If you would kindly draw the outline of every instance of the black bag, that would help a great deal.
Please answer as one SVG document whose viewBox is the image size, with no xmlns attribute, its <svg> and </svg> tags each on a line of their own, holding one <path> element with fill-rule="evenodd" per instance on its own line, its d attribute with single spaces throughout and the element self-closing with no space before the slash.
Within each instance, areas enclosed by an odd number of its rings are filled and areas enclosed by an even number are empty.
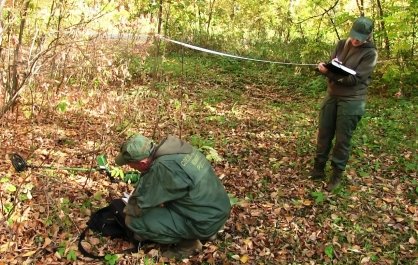
<svg viewBox="0 0 418 265">
<path fill-rule="evenodd" d="M 85 238 L 86 234 L 89 229 L 104 236 L 108 236 L 112 238 L 120 238 L 135 244 L 136 247 L 124 251 L 125 253 L 129 253 L 136 252 L 140 246 L 140 242 L 134 239 L 133 232 L 131 232 L 125 224 L 125 215 L 123 211 L 125 204 L 121 199 L 113 199 L 109 205 L 105 207 L 100 209 L 96 212 L 92 214 L 88 222 L 87 221 L 87 226 L 79 236 L 78 247 L 80 252 L 85 256 L 98 259 L 100 258 L 104 258 L 104 256 L 98 256 L 88 252 L 85 250 L 81 243 Z"/>
</svg>

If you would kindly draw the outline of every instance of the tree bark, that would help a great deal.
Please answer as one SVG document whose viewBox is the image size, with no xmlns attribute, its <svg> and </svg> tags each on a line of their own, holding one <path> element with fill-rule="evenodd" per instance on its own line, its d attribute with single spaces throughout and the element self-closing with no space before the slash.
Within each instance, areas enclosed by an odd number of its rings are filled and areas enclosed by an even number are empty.
<svg viewBox="0 0 418 265">
<path fill-rule="evenodd" d="M 416 30 L 417 14 L 414 10 L 413 14 L 412 25 L 412 38 L 411 53 L 411 57 L 413 57 L 415 52 L 415 50 Z"/>
<path fill-rule="evenodd" d="M 167 2 L 166 10 L 165 21 L 164 30 L 164 34 L 170 36 L 170 33 L 168 31 L 169 27 L 167 26 L 169 26 L 170 14 L 171 9 L 170 2 Z"/>
<path fill-rule="evenodd" d="M 27 13 L 30 1 L 31 0 L 26 0 L 23 7 L 22 17 L 19 30 L 19 34 L 18 41 L 15 48 L 12 66 L 11 67 L 12 82 L 11 87 L 11 94 L 15 94 L 16 93 L 19 86 L 19 80 L 18 67 L 20 56 L 21 45 L 23 38 L 23 34 L 25 26 Z"/>
<path fill-rule="evenodd" d="M 357 0 L 356 2 L 359 10 L 360 12 L 360 16 L 364 16 L 364 0 Z"/>
<path fill-rule="evenodd" d="M 213 11 L 215 3 L 215 0 L 211 0 L 213 1 L 210 1 L 209 5 L 210 3 L 210 7 L 209 14 L 207 25 L 207 34 L 209 35 L 210 26 L 213 15 Z"/>
<path fill-rule="evenodd" d="M 27 14 L 30 2 L 30 0 L 26 0 L 23 5 L 22 14 L 22 18 L 20 24 L 18 37 L 16 45 L 14 51 L 13 60 L 10 69 L 11 82 L 6 89 L 7 94 L 5 98 L 9 98 L 8 99 L 5 104 L 0 110 L 0 118 L 2 118 L 5 113 L 11 108 L 13 107 L 18 97 L 20 91 L 23 86 L 23 81 L 19 85 L 19 76 L 18 65 L 20 61 L 20 56 L 21 46 L 23 39 L 23 35 L 25 27 Z"/>
<path fill-rule="evenodd" d="M 163 11 L 163 0 L 160 0 L 159 3 L 158 20 L 158 24 L 157 33 L 160 34 L 161 34 L 162 21 Z"/>
<path fill-rule="evenodd" d="M 2 13 L 3 15 L 3 9 L 5 1 L 6 0 L 0 0 L 0 57 L 2 52 L 3 35 L 4 28 L 2 27 L 4 27 L 3 18 Z"/>
<path fill-rule="evenodd" d="M 384 14 L 381 2 L 380 0 L 377 0 L 377 4 L 379 16 L 379 22 L 380 30 L 382 31 L 384 39 L 384 48 L 386 56 L 387 57 L 389 57 L 390 53 L 390 43 L 387 32 L 385 27 L 384 18 Z"/>
</svg>

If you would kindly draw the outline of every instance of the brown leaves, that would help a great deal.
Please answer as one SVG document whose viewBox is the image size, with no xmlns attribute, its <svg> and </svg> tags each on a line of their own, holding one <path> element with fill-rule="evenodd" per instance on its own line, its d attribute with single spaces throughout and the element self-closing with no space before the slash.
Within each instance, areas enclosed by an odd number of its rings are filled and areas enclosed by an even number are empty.
<svg viewBox="0 0 418 265">
<path fill-rule="evenodd" d="M 345 188 L 338 194 L 325 194 L 321 182 L 314 182 L 307 178 L 314 152 L 318 100 L 260 84 L 249 84 L 239 92 L 240 99 L 230 98 L 232 82 L 226 91 L 216 84 L 223 100 L 217 103 L 211 81 L 204 84 L 195 83 L 182 87 L 182 93 L 171 86 L 156 96 L 153 90 L 143 86 L 114 91 L 108 87 L 98 92 L 65 91 L 72 110 L 58 114 L 51 108 L 39 113 L 34 123 L 20 115 L 18 124 L 10 122 L 0 132 L 2 154 L 14 150 L 22 151 L 35 164 L 47 164 L 73 166 L 90 166 L 98 152 L 107 154 L 111 163 L 125 134 L 138 131 L 151 135 L 155 126 L 157 138 L 169 134 L 180 134 L 188 141 L 193 134 L 213 140 L 215 149 L 225 159 L 214 166 L 227 191 L 237 199 L 224 230 L 214 242 L 205 242 L 203 252 L 177 263 L 161 258 L 160 246 L 155 244 L 131 255 L 120 255 L 120 264 L 139 264 L 150 259 L 159 264 L 311 264 L 315 263 L 356 264 L 390 264 L 394 261 L 407 263 L 413 259 L 417 244 L 416 227 L 418 223 L 418 209 L 413 200 L 415 185 L 406 175 L 395 160 L 396 154 L 387 154 L 367 148 L 361 149 L 365 156 L 357 156 L 348 169 Z M 13 217 L 0 228 L 0 254 L 4 260 L 23 264 L 32 254 L 34 264 L 63 264 L 71 262 L 65 257 L 69 251 L 76 249 L 76 239 L 92 211 L 104 205 L 106 200 L 117 197 L 133 187 L 123 184 L 113 184 L 99 174 L 76 174 L 58 170 L 32 170 L 18 175 L 5 160 L 0 161 L 0 179 L 7 178 L 2 184 L 1 204 L 17 202 Z M 116 253 L 128 247 L 124 243 L 92 235 L 83 243 L 85 247 L 99 253 Z M 28 183 L 33 184 L 32 199 L 21 200 L 18 195 L 3 188 L 6 182 L 22 188 Z M 173 100 L 188 101 L 181 110 L 170 105 Z M 77 264 L 91 264 L 89 260 L 77 253 Z M 404 159 L 413 160 L 413 153 L 407 151 L 400 154 Z M 321 204 L 312 195 L 312 191 L 322 195 Z M 50 106 L 55 106 L 59 98 L 51 99 Z M 183 92 L 188 98 L 180 98 Z M 6 212 L 2 209 L 2 221 Z M 129 89 L 136 95 L 134 100 Z M 57 250 L 62 246 L 62 255 Z M 78 101 L 83 107 L 77 108 Z M 379 168 L 371 169 L 378 164 Z"/>
</svg>

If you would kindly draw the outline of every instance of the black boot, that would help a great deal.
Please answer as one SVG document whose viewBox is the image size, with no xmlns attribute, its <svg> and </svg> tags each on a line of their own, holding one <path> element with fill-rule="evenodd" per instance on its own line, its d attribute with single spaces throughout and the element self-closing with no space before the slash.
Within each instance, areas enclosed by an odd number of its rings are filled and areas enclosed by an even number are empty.
<svg viewBox="0 0 418 265">
<path fill-rule="evenodd" d="M 333 168 L 333 172 L 329 181 L 327 185 L 326 190 L 330 192 L 334 190 L 337 186 L 338 187 L 341 182 L 342 179 L 343 171 L 339 169 L 335 168 Z"/>
<path fill-rule="evenodd" d="M 311 178 L 315 180 L 320 180 L 325 178 L 326 177 L 325 172 L 325 163 L 314 162 L 314 167 L 313 169 L 310 173 Z"/>
</svg>

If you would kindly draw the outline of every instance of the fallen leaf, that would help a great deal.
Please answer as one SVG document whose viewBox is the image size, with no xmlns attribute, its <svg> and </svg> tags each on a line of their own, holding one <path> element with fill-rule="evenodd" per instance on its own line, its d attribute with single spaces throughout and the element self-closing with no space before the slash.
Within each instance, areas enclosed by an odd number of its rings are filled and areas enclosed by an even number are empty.
<svg viewBox="0 0 418 265">
<path fill-rule="evenodd" d="M 260 210 L 253 210 L 255 211 L 251 211 L 251 216 L 257 217 L 261 216 L 262 211 Z"/>
<path fill-rule="evenodd" d="M 0 248 L 0 253 L 8 251 L 15 243 L 16 242 L 8 242 L 6 243 L 1 245 Z"/>
<path fill-rule="evenodd" d="M 338 219 L 339 218 L 338 215 L 337 215 L 333 213 L 332 215 L 331 213 L 331 219 L 334 220 Z"/>
<path fill-rule="evenodd" d="M 368 263 L 370 261 L 370 257 L 363 257 L 361 260 L 361 264 Z"/>
<path fill-rule="evenodd" d="M 309 238 L 311 241 L 315 241 L 317 237 L 316 233 L 315 232 L 311 233 L 311 235 L 309 237 Z"/>
<path fill-rule="evenodd" d="M 305 200 L 303 200 L 303 205 L 308 206 L 312 205 L 312 201 L 307 199 Z"/>
<path fill-rule="evenodd" d="M 154 257 L 158 256 L 159 252 L 157 249 L 151 249 L 148 253 L 148 255 L 152 256 L 150 257 Z"/>
<path fill-rule="evenodd" d="M 384 200 L 384 201 L 389 203 L 393 203 L 395 201 L 394 198 L 387 197 L 382 199 Z"/>
<path fill-rule="evenodd" d="M 218 247 L 214 245 L 210 245 L 207 249 L 206 251 L 210 253 L 211 253 L 215 252 L 218 248 Z"/>
<path fill-rule="evenodd" d="M 81 242 L 82 247 L 87 251 L 91 251 L 92 247 L 92 245 L 88 242 L 85 241 Z"/>
<path fill-rule="evenodd" d="M 91 239 L 90 237 L 88 241 L 92 244 L 90 245 L 98 245 L 100 243 L 100 239 L 96 237 L 91 237 Z"/>
<path fill-rule="evenodd" d="M 287 222 L 291 222 L 294 218 L 293 216 L 286 216 L 285 218 Z"/>
<path fill-rule="evenodd" d="M 46 248 L 52 241 L 49 237 L 46 237 L 42 248 Z"/>
<path fill-rule="evenodd" d="M 244 242 L 249 249 L 253 249 L 253 242 L 251 238 L 248 238 L 244 240 Z"/>
<path fill-rule="evenodd" d="M 416 239 L 412 236 L 411 236 L 408 241 L 409 243 L 415 245 L 416 243 Z"/>
<path fill-rule="evenodd" d="M 33 256 L 36 252 L 36 250 L 31 251 L 27 252 L 22 255 L 24 257 L 28 257 Z"/>
<path fill-rule="evenodd" d="M 249 256 L 246 254 L 244 255 L 240 258 L 241 263 L 242 262 L 243 263 L 247 263 L 248 259 L 249 261 Z"/>
<path fill-rule="evenodd" d="M 360 248 L 361 250 L 361 247 L 357 245 L 355 245 L 350 249 L 348 250 L 352 250 L 350 251 L 357 253 L 361 253 Z"/>
</svg>

